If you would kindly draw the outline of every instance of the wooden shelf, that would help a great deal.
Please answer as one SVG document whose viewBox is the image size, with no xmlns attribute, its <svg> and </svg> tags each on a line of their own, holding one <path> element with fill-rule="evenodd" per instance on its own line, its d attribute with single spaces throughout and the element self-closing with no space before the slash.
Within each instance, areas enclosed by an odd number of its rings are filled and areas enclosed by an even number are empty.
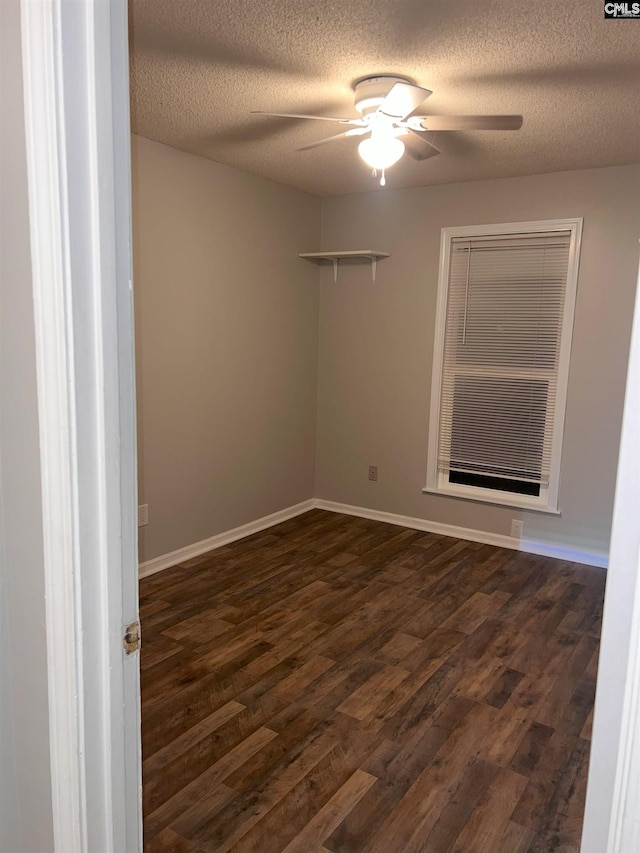
<svg viewBox="0 0 640 853">
<path fill-rule="evenodd" d="M 337 282 L 339 262 L 342 259 L 365 259 L 371 261 L 372 275 L 372 281 L 375 281 L 377 265 L 378 259 L 389 257 L 391 253 L 368 249 L 362 250 L 336 251 L 306 253 L 300 253 L 299 257 L 310 260 L 319 261 L 327 260 L 333 262 L 334 282 Z"/>
</svg>

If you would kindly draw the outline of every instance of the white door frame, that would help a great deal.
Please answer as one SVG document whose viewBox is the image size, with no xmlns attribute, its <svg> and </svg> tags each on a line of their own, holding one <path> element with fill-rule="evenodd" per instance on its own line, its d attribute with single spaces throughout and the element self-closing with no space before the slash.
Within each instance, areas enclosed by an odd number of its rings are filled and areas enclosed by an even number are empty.
<svg viewBox="0 0 640 853">
<path fill-rule="evenodd" d="M 586 806 L 581 848 L 582 853 L 635 853 L 640 850 L 640 275 L 639 271 L 618 466 L 614 512 L 607 579 Z"/>
<path fill-rule="evenodd" d="M 21 0 L 24 90 L 42 481 L 50 731 L 54 840 L 56 853 L 132 853 L 141 849 L 139 654 L 126 655 L 123 648 L 124 626 L 137 620 L 136 442 L 131 265 L 131 215 L 127 0 Z"/>
<path fill-rule="evenodd" d="M 21 0 L 25 105 L 41 448 L 53 810 L 56 853 L 133 852 L 141 849 L 139 655 L 125 656 L 122 647 L 124 625 L 137 620 L 136 485 L 135 413 L 130 220 L 131 210 L 129 136 L 127 0 Z M 626 853 L 640 849 L 640 720 L 638 716 L 640 692 L 639 461 L 640 303 L 638 299 L 621 447 L 582 853 Z"/>
</svg>

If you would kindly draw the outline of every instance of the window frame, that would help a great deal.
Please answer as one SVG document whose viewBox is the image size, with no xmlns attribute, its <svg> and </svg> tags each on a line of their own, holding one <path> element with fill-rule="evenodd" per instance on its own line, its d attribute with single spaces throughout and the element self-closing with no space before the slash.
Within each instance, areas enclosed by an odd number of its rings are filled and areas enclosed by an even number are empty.
<svg viewBox="0 0 640 853">
<path fill-rule="evenodd" d="M 583 218 L 567 218 L 535 221 L 448 227 L 442 229 L 441 238 L 436 316 L 434 336 L 432 378 L 428 441 L 426 493 L 509 506 L 550 513 L 559 514 L 558 504 L 561 461 L 571 349 L 579 266 Z M 552 451 L 549 484 L 541 487 L 539 496 L 530 496 L 473 486 L 449 483 L 444 472 L 438 472 L 438 456 L 443 364 L 452 243 L 454 238 L 470 238 L 527 233 L 552 233 L 556 231 L 570 231 L 570 243 L 558 365 L 555 418 L 552 427 Z"/>
</svg>

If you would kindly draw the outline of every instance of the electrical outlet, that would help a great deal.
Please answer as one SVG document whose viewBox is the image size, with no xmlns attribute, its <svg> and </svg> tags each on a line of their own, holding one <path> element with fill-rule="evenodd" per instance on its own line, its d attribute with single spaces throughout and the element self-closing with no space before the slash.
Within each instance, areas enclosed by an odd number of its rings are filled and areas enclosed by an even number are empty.
<svg viewBox="0 0 640 853">
<path fill-rule="evenodd" d="M 511 537 L 521 540 L 523 533 L 523 520 L 513 519 L 511 521 Z"/>
<path fill-rule="evenodd" d="M 138 527 L 144 526 L 148 524 L 148 504 L 138 506 Z"/>
<path fill-rule="evenodd" d="M 368 479 L 371 481 L 378 481 L 378 466 L 372 465 L 368 469 Z"/>
</svg>

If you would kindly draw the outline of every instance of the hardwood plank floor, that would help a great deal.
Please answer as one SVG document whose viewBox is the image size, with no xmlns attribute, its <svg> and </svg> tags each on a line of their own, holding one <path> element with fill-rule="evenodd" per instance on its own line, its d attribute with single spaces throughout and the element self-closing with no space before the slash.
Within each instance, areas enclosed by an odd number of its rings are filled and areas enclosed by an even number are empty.
<svg viewBox="0 0 640 853">
<path fill-rule="evenodd" d="M 578 852 L 584 804 L 605 572 L 597 569 L 316 510 L 141 581 L 144 833 L 147 853 L 545 853 Z"/>
</svg>

